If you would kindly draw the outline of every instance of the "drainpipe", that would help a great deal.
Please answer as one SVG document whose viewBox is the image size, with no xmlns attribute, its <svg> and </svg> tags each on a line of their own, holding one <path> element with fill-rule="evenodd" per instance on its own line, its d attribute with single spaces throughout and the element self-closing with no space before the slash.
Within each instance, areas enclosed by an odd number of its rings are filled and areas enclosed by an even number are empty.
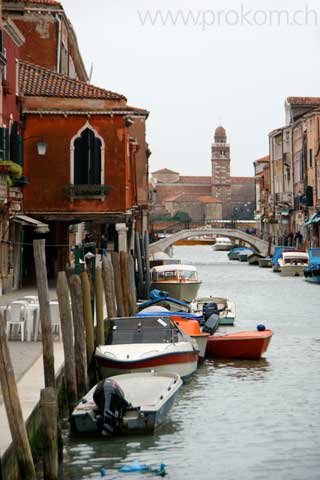
<svg viewBox="0 0 320 480">
<path fill-rule="evenodd" d="M 57 65 L 56 67 L 57 73 L 60 73 L 60 69 L 61 53 L 61 31 L 62 27 L 61 26 L 62 24 L 61 19 L 59 14 L 56 14 L 55 17 L 57 21 L 58 25 L 57 40 Z"/>
</svg>

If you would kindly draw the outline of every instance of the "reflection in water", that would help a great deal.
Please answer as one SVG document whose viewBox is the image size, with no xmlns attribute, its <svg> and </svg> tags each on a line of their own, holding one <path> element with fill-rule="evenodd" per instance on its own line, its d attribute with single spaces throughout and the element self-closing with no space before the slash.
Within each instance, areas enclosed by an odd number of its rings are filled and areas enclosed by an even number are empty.
<svg viewBox="0 0 320 480">
<path fill-rule="evenodd" d="M 320 326 L 319 317 L 320 303 L 319 286 L 306 283 L 300 278 L 283 278 L 267 269 L 261 269 L 242 263 L 229 261 L 225 252 L 213 252 L 210 247 L 175 247 L 175 257 L 196 265 L 203 282 L 199 295 L 211 295 L 228 297 L 235 301 L 237 312 L 234 330 L 255 329 L 258 323 L 263 323 L 275 332 L 264 359 L 256 361 L 232 360 L 209 360 L 204 362 L 197 371 L 191 382 L 183 386 L 169 415 L 166 423 L 155 435 L 120 437 L 112 439 L 73 439 L 69 437 L 68 424 L 64 425 L 65 445 L 64 472 L 67 480 L 98 479 L 101 466 L 107 469 L 107 478 L 117 479 L 128 478 L 128 474 L 118 473 L 119 466 L 137 459 L 144 463 L 158 465 L 162 462 L 168 465 L 168 479 L 181 480 L 234 480 L 305 480 L 315 480 L 319 478 L 320 422 L 319 407 L 320 387 L 319 381 L 320 361 Z M 147 473 L 144 478 L 154 478 Z M 140 473 L 131 477 L 140 478 Z"/>
</svg>

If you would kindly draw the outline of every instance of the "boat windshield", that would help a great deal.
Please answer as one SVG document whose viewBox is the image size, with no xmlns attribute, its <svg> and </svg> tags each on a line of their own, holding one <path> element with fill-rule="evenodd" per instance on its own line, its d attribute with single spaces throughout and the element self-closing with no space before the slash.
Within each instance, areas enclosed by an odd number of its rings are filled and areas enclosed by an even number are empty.
<svg viewBox="0 0 320 480">
<path fill-rule="evenodd" d="M 110 321 L 111 325 L 106 343 L 110 345 L 138 343 L 174 343 L 178 341 L 179 331 L 170 318 L 158 316 L 156 317 L 150 317 L 146 318 L 140 317 L 121 318 L 112 320 Z"/>
</svg>

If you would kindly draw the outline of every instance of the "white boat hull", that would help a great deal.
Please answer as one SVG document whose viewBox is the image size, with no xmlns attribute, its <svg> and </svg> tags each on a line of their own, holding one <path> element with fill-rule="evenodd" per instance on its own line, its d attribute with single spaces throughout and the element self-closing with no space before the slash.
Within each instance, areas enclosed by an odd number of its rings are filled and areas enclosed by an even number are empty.
<svg viewBox="0 0 320 480">
<path fill-rule="evenodd" d="M 290 265 L 286 266 L 281 266 L 280 269 L 280 276 L 284 277 L 293 276 L 291 277 L 300 276 L 304 276 L 304 271 L 306 267 L 306 265 Z"/>
<path fill-rule="evenodd" d="M 123 391 L 126 399 L 131 404 L 133 408 L 126 411 L 119 427 L 118 433 L 152 433 L 163 423 L 167 414 L 170 409 L 181 386 L 182 382 L 179 376 L 171 373 L 162 375 L 152 372 L 153 373 L 121 375 L 111 378 L 117 382 Z M 99 410 L 93 400 L 94 386 L 74 410 L 71 417 L 72 432 L 82 435 L 86 435 L 99 434 L 96 421 L 96 412 Z"/>
<path fill-rule="evenodd" d="M 103 378 L 121 374 L 153 371 L 161 373 L 176 373 L 185 381 L 190 377 L 197 368 L 199 353 L 196 343 L 190 339 L 190 342 L 183 342 L 164 344 L 134 344 L 108 345 L 97 347 L 95 354 L 95 359 Z"/>
</svg>

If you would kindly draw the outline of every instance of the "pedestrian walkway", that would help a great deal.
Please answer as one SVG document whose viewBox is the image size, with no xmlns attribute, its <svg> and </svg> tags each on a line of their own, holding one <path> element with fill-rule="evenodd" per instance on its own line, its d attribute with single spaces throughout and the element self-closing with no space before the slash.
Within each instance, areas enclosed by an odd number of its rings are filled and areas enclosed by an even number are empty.
<svg viewBox="0 0 320 480">
<path fill-rule="evenodd" d="M 8 341 L 9 348 L 14 371 L 18 388 L 19 396 L 24 420 L 26 421 L 39 401 L 40 399 L 40 391 L 44 386 L 43 358 L 42 357 L 42 341 L 33 342 Z M 0 389 L 0 458 L 12 441 L 5 408 Z M 26 295 L 37 295 L 38 293 L 34 287 L 29 289 L 22 289 L 0 296 L 0 305 L 6 305 L 15 300 L 23 298 Z M 64 355 L 62 342 L 54 341 L 55 371 L 57 374 L 64 364 Z M 56 289 L 49 289 L 49 295 L 50 299 L 56 299 Z"/>
</svg>

